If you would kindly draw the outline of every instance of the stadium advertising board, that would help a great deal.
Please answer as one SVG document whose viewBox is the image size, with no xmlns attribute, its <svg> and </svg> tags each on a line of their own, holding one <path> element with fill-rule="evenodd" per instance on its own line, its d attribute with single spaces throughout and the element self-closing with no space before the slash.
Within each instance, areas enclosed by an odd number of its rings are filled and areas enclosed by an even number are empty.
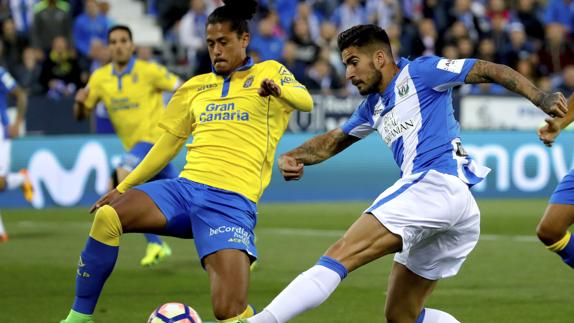
<svg viewBox="0 0 574 323">
<path fill-rule="evenodd" d="M 60 136 L 54 137 L 30 137 L 14 141 L 12 145 L 12 170 L 28 167 L 37 191 L 33 203 L 34 207 L 89 205 L 107 190 L 110 171 L 119 161 L 122 151 L 119 141 L 113 136 Z M 473 188 L 478 197 L 514 198 L 527 197 L 547 197 L 558 182 L 573 165 L 574 155 L 571 143 L 574 139 L 574 134 L 564 132 L 553 149 L 549 149 L 540 144 L 534 132 L 467 132 L 462 135 L 465 148 L 476 160 L 488 166 L 493 170 L 486 180 Z M 394 163 L 391 155 L 380 138 L 373 134 L 337 156 L 319 165 L 306 168 L 304 180 L 297 182 L 284 182 L 275 167 L 270 186 L 263 196 L 262 202 L 324 201 L 335 200 L 372 200 L 399 177 L 398 167 Z M 11 191 L 0 194 L 0 208 L 23 207 L 27 206 L 19 191 Z M 310 134 L 287 134 L 278 145 L 278 153 L 292 149 L 311 137 Z M 180 152 L 175 161 L 176 166 L 181 167 L 184 162 L 184 153 Z"/>
<path fill-rule="evenodd" d="M 533 130 L 540 126 L 546 115 L 525 98 L 516 96 L 477 96 L 469 95 L 461 98 L 460 103 L 460 122 L 463 129 L 470 130 Z"/>
</svg>

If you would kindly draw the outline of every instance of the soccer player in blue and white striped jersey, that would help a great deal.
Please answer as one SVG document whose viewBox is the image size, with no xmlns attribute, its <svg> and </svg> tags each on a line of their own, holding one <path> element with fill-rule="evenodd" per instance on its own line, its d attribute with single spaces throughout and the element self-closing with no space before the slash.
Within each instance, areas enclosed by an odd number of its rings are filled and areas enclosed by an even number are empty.
<svg viewBox="0 0 574 323">
<path fill-rule="evenodd" d="M 248 323 L 282 323 L 324 302 L 348 273 L 387 254 L 395 254 L 387 290 L 385 313 L 387 322 L 446 323 L 458 322 L 451 314 L 423 307 L 439 279 L 456 275 L 466 258 L 479 240 L 480 211 L 469 189 L 487 175 L 489 169 L 477 164 L 464 150 L 459 137 L 459 125 L 453 114 L 451 90 L 454 86 L 466 83 L 497 83 L 527 98 L 549 115 L 563 117 L 567 110 L 565 98 L 559 93 L 544 93 L 517 72 L 506 66 L 475 59 L 450 60 L 434 56 L 421 57 L 412 61 L 402 58 L 395 63 L 386 31 L 374 25 L 358 25 L 339 34 L 338 43 L 346 69 L 346 76 L 365 98 L 353 115 L 342 127 L 317 136 L 279 158 L 278 164 L 286 180 L 300 180 L 305 165 L 317 164 L 335 155 L 372 132 L 377 132 L 392 151 L 395 161 L 401 170 L 401 178 L 374 201 L 339 240 L 330 247 L 314 266 L 297 277 L 259 314 L 248 319 Z"/>
</svg>

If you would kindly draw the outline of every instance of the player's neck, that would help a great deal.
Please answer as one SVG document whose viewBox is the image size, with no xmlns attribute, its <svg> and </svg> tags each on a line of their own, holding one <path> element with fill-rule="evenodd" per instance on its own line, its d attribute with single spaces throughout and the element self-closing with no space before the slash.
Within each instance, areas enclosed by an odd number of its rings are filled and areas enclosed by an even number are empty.
<svg viewBox="0 0 574 323">
<path fill-rule="evenodd" d="M 120 74 L 124 72 L 129 64 L 129 60 L 128 62 L 122 63 L 118 62 L 114 62 L 112 63 L 115 71 L 116 71 L 116 73 Z"/>
<path fill-rule="evenodd" d="M 387 87 L 391 82 L 396 74 L 400 71 L 400 69 L 397 65 L 393 63 L 394 64 L 389 64 L 383 67 L 382 74 L 382 81 L 379 86 L 379 91 L 380 93 L 384 93 Z"/>
</svg>

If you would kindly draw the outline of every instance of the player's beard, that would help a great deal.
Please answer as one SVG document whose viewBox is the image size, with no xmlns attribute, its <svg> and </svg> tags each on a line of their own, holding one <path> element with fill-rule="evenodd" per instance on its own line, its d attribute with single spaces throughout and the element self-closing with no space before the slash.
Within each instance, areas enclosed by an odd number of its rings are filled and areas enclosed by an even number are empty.
<svg viewBox="0 0 574 323">
<path fill-rule="evenodd" d="M 382 73 L 378 70 L 377 70 L 372 62 L 370 62 L 370 69 L 372 72 L 369 76 L 368 80 L 371 80 L 368 84 L 363 90 L 359 90 L 360 95 L 369 95 L 367 94 L 377 93 L 379 90 L 379 86 L 382 82 L 383 78 Z"/>
</svg>

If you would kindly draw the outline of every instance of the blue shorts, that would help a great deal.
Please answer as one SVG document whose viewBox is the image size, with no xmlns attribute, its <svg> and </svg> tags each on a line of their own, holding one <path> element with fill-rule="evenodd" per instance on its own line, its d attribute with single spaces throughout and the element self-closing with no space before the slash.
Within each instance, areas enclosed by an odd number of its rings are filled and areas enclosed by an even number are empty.
<svg viewBox="0 0 574 323">
<path fill-rule="evenodd" d="M 184 178 L 174 178 L 146 183 L 134 188 L 143 191 L 152 199 L 167 219 L 167 227 L 159 234 L 183 238 L 195 238 L 195 245 L 201 261 L 208 255 L 223 249 L 236 249 L 245 251 L 253 262 L 257 257 L 253 231 L 257 221 L 257 209 L 256 204 L 240 194 L 191 181 Z"/>
<path fill-rule="evenodd" d="M 147 142 L 139 141 L 129 152 L 123 156 L 119 166 L 120 167 L 130 172 L 134 170 L 142 161 L 153 146 L 153 144 Z M 175 166 L 171 163 L 170 163 L 156 175 L 150 181 L 161 179 L 169 179 L 178 177 L 178 172 Z"/>
<path fill-rule="evenodd" d="M 565 204 L 574 205 L 574 169 L 572 169 L 561 181 L 556 188 L 553 193 L 550 199 L 550 204 Z"/>
</svg>

